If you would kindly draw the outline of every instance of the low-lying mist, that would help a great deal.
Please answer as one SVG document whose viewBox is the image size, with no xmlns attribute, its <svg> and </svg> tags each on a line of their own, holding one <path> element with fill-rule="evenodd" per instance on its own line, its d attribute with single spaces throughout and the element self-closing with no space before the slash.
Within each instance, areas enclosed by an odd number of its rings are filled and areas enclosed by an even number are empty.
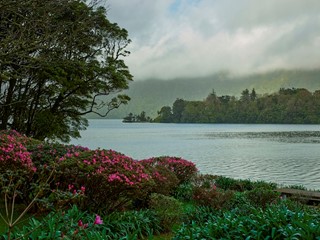
<svg viewBox="0 0 320 240">
<path fill-rule="evenodd" d="M 204 100 L 208 95 L 214 89 L 217 95 L 226 95 L 239 96 L 244 89 L 255 89 L 257 94 L 261 94 L 277 92 L 281 88 L 305 88 L 311 91 L 320 89 L 320 69 L 310 70 L 298 70 L 276 70 L 263 73 L 259 73 L 244 75 L 235 75 L 228 72 L 220 72 L 207 77 L 191 78 L 184 78 L 168 80 L 160 80 L 152 79 L 141 81 L 135 81 L 129 84 L 129 88 L 125 93 L 130 96 L 131 100 L 128 105 L 122 106 L 118 109 L 111 111 L 107 118 L 122 118 L 130 113 L 138 114 L 145 111 L 148 116 L 155 117 L 162 106 L 171 106 L 174 101 L 178 98 L 186 100 Z M 88 118 L 95 118 L 95 115 L 89 115 Z"/>
</svg>

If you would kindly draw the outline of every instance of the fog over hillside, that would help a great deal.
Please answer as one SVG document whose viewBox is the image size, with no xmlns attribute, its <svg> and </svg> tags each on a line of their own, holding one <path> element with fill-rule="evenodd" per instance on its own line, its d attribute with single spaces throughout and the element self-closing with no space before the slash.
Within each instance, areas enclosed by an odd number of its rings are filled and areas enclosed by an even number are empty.
<svg viewBox="0 0 320 240">
<path fill-rule="evenodd" d="M 270 0 L 266 1 L 248 0 L 199 0 L 195 1 L 179 0 L 108 0 L 108 16 L 109 20 L 128 30 L 129 36 L 132 41 L 128 48 L 130 54 L 124 60 L 134 78 L 134 82 L 130 84 L 127 93 L 132 99 L 127 106 L 122 106 L 109 114 L 108 118 L 122 118 L 129 113 L 138 114 L 144 111 L 151 117 L 155 117 L 162 106 L 167 105 L 171 106 L 177 97 L 187 100 L 202 100 L 214 89 L 217 95 L 232 95 L 239 96 L 242 90 L 255 88 L 258 94 L 277 92 L 281 87 L 288 88 L 306 88 L 312 91 L 320 88 L 320 51 L 316 51 L 320 46 L 320 27 L 319 0 Z"/>
<path fill-rule="evenodd" d="M 130 83 L 129 88 L 125 93 L 132 98 L 128 105 L 122 106 L 118 109 L 111 111 L 107 118 L 122 118 L 131 112 L 135 114 L 140 114 L 144 110 L 148 116 L 155 117 L 162 106 L 172 106 L 173 102 L 178 98 L 189 100 L 202 100 L 214 89 L 217 95 L 230 95 L 239 96 L 242 90 L 255 88 L 257 94 L 272 93 L 277 91 L 281 88 L 304 88 L 313 91 L 320 88 L 320 69 L 314 70 L 279 70 L 256 74 L 241 76 L 235 76 L 227 72 L 221 72 L 207 77 L 191 78 L 182 78 L 164 81 L 153 79 L 142 81 L 135 81 Z M 89 115 L 88 118 L 95 118 L 95 115 Z"/>
</svg>

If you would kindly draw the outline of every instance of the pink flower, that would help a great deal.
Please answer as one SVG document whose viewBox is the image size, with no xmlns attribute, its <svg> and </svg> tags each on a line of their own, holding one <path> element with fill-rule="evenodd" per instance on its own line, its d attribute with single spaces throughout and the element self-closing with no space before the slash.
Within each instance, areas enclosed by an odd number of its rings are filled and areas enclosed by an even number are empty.
<svg viewBox="0 0 320 240">
<path fill-rule="evenodd" d="M 103 224 L 103 221 L 99 215 L 96 215 L 95 222 L 94 220 L 94 225 L 97 224 L 98 225 Z"/>
<path fill-rule="evenodd" d="M 78 221 L 78 225 L 79 227 L 83 226 L 83 223 L 81 219 Z"/>
<path fill-rule="evenodd" d="M 84 224 L 83 223 L 81 219 L 78 221 L 78 226 L 84 229 L 88 227 L 88 223 Z"/>
</svg>

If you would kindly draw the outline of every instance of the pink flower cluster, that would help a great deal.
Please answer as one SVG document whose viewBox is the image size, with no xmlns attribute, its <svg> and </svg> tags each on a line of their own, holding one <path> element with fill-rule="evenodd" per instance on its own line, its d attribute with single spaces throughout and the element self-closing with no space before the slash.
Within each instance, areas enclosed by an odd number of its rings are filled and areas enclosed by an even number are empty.
<svg viewBox="0 0 320 240">
<path fill-rule="evenodd" d="M 26 168 L 28 170 L 32 170 L 30 171 L 36 172 L 36 168 L 33 163 L 31 157 L 31 153 L 27 151 L 26 147 L 19 141 L 15 135 L 16 134 L 4 134 L 0 131 L 0 164 L 7 166 L 11 164 L 15 166 L 19 165 Z"/>
<path fill-rule="evenodd" d="M 94 166 L 95 171 L 90 174 L 100 174 L 104 175 L 107 182 L 112 183 L 119 182 L 117 183 L 122 183 L 128 186 L 136 186 L 151 179 L 151 176 L 145 172 L 144 166 L 138 162 L 127 156 L 112 150 L 101 150 L 99 149 L 92 152 L 94 153 L 85 159 L 81 161 L 85 164 Z"/>
<path fill-rule="evenodd" d="M 59 157 L 59 161 L 61 161 L 75 157 L 79 157 L 80 153 L 83 152 L 89 152 L 90 150 L 90 149 L 79 146 L 68 146 L 67 150 L 67 154 L 66 152 L 60 159 Z"/>
<path fill-rule="evenodd" d="M 96 214 L 95 219 L 93 223 L 93 225 L 99 225 L 103 224 L 103 221 L 99 215 L 97 215 Z M 89 227 L 89 223 L 82 223 L 84 222 L 80 219 L 77 224 L 81 229 L 85 229 Z M 76 229 L 73 233 L 74 235 L 78 234 L 79 230 L 80 229 Z"/>
<path fill-rule="evenodd" d="M 191 162 L 177 157 L 158 157 L 156 158 L 152 158 L 139 161 L 144 165 L 148 165 L 154 167 L 158 165 L 162 166 L 166 168 L 175 174 L 181 183 L 190 180 L 197 172 L 198 171 L 194 163 Z"/>
<path fill-rule="evenodd" d="M 99 225 L 103 224 L 103 221 L 99 215 L 96 215 L 95 219 L 93 223 L 93 225 Z M 89 225 L 88 223 L 84 224 L 81 219 L 78 221 L 78 226 L 84 228 L 84 229 L 88 227 Z"/>
<path fill-rule="evenodd" d="M 78 194 L 83 195 L 85 194 L 85 190 L 86 190 L 85 186 L 81 186 L 80 189 L 77 190 L 73 184 L 68 184 L 68 189 L 71 193 L 72 192 L 73 195 Z"/>
<path fill-rule="evenodd" d="M 54 159 L 59 161 L 57 162 L 60 162 L 69 158 L 76 157 L 78 157 L 82 152 L 86 152 L 91 150 L 89 149 L 84 147 L 71 145 L 57 144 L 51 144 L 43 143 L 37 145 L 37 148 L 32 151 L 31 150 L 33 158 L 42 161 L 41 159 Z"/>
</svg>

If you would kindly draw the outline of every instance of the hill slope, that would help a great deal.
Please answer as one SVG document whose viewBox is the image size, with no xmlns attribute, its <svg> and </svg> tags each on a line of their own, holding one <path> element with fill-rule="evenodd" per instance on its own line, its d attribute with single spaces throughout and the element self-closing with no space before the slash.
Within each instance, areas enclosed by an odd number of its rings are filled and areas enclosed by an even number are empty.
<svg viewBox="0 0 320 240">
<path fill-rule="evenodd" d="M 242 90 L 255 88 L 256 92 L 259 94 L 276 92 L 281 88 L 304 88 L 313 91 L 320 88 L 320 69 L 314 70 L 279 70 L 270 72 L 254 74 L 243 76 L 235 76 L 226 72 L 221 72 L 207 77 L 169 80 L 165 81 L 152 79 L 144 81 L 138 81 L 130 83 L 129 89 L 125 93 L 131 97 L 129 104 L 111 112 L 108 118 L 122 118 L 131 112 L 135 114 L 145 111 L 149 116 L 154 117 L 157 115 L 157 111 L 164 105 L 172 106 L 172 104 L 178 97 L 187 100 L 202 100 L 214 89 L 217 95 L 232 95 L 239 96 Z M 89 118 L 95 117 L 92 115 L 88 115 Z"/>
</svg>

